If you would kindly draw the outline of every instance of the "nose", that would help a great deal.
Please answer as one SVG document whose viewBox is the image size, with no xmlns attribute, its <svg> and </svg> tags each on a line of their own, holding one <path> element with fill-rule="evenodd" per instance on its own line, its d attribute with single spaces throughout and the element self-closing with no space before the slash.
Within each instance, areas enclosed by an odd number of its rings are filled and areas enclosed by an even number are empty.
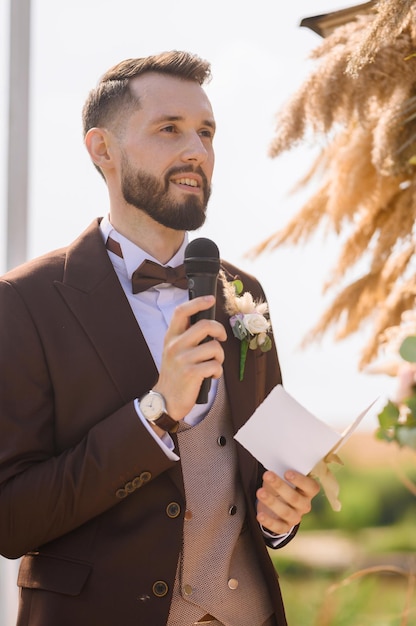
<svg viewBox="0 0 416 626">
<path fill-rule="evenodd" d="M 187 135 L 181 157 L 184 162 L 192 162 L 199 165 L 203 163 L 207 160 L 208 156 L 208 150 L 203 141 L 202 137 L 196 132 L 192 132 Z"/>
</svg>

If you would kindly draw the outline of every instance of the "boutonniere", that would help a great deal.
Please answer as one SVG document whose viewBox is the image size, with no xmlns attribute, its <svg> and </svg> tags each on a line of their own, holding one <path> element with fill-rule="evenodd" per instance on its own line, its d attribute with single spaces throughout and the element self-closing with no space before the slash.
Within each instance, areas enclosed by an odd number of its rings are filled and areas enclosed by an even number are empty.
<svg viewBox="0 0 416 626">
<path fill-rule="evenodd" d="M 271 349 L 272 345 L 271 339 L 268 333 L 271 332 L 271 325 L 268 315 L 268 306 L 267 302 L 255 301 L 250 292 L 243 292 L 243 283 L 239 280 L 228 281 L 223 270 L 221 270 L 220 275 L 223 285 L 226 312 L 230 315 L 230 324 L 232 328 L 234 336 L 241 341 L 240 354 L 239 380 L 242 381 L 244 376 L 244 372 L 248 349 L 256 350 L 258 347 L 261 351 L 266 352 Z"/>
</svg>

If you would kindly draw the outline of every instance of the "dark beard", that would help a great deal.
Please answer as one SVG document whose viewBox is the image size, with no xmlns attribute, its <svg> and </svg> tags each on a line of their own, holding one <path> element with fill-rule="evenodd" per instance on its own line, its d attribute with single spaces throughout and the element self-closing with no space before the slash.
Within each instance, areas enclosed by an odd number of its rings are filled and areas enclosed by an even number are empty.
<svg viewBox="0 0 416 626">
<path fill-rule="evenodd" d="M 199 167 L 196 171 L 191 165 L 180 168 L 173 168 L 166 174 L 164 182 L 142 170 L 133 171 L 132 167 L 125 156 L 123 155 L 121 177 L 121 188 L 125 201 L 148 214 L 152 219 L 166 227 L 176 230 L 187 230 L 192 231 L 198 229 L 204 224 L 206 217 L 206 209 L 211 191 L 205 175 Z M 180 203 L 171 198 L 168 191 L 170 178 L 174 174 L 185 173 L 194 171 L 202 177 L 203 185 L 203 200 L 195 196 L 190 196 Z"/>
</svg>

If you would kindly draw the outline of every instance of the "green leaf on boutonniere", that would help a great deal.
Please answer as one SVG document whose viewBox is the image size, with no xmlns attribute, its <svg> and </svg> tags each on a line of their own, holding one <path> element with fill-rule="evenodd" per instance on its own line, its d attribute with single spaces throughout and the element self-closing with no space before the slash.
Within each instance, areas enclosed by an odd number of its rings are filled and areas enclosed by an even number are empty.
<svg viewBox="0 0 416 626">
<path fill-rule="evenodd" d="M 240 359 L 239 380 L 242 381 L 244 377 L 244 375 L 245 365 L 246 361 L 249 344 L 249 343 L 248 339 L 244 339 L 241 341 L 240 350 Z"/>
<path fill-rule="evenodd" d="M 267 335 L 266 336 L 263 343 L 260 346 L 260 348 L 262 352 L 266 352 L 270 350 L 272 346 L 272 342 L 271 338 Z"/>
<path fill-rule="evenodd" d="M 237 279 L 236 279 L 232 281 L 232 283 L 234 287 L 236 295 L 240 295 L 243 291 L 243 284 L 241 280 Z"/>
<path fill-rule="evenodd" d="M 244 325 L 242 323 L 239 319 L 236 319 L 232 329 L 234 336 L 238 338 L 239 340 L 243 340 L 247 338 L 248 332 Z"/>
</svg>

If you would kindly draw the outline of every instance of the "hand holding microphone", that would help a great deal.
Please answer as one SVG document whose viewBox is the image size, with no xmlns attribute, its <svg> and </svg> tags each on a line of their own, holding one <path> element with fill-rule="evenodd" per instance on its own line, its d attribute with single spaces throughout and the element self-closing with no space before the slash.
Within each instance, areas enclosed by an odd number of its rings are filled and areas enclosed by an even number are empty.
<svg viewBox="0 0 416 626">
<path fill-rule="evenodd" d="M 191 300 L 196 297 L 210 295 L 216 296 L 217 279 L 220 266 L 219 253 L 218 248 L 214 242 L 205 238 L 199 238 L 190 242 L 186 248 L 184 261 L 186 274 L 188 281 L 189 299 Z M 203 382 L 196 401 L 197 405 L 207 403 L 211 382 L 211 378 L 206 378 Z M 214 306 L 206 310 L 199 312 L 191 317 L 191 325 L 202 319 L 209 319 L 211 320 L 215 318 L 215 303 Z M 211 337 L 206 337 L 204 341 L 209 341 Z"/>
<path fill-rule="evenodd" d="M 200 404 L 207 404 L 212 375 L 218 378 L 224 358 L 224 352 L 219 343 L 226 340 L 226 331 L 222 324 L 215 320 L 215 300 L 218 274 L 220 265 L 218 247 L 209 239 L 195 239 L 186 246 L 184 262 L 189 294 L 189 300 L 175 308 L 164 341 L 164 347 L 158 381 L 153 389 L 165 398 L 168 413 L 174 420 L 179 421 L 191 410 L 195 403 Z M 201 375 L 195 376 L 202 370 L 205 377 L 200 385 Z M 203 326 L 194 326 L 201 320 L 207 320 Z M 204 302 L 204 297 L 209 300 Z M 206 330 L 205 324 L 210 330 Z"/>
</svg>

